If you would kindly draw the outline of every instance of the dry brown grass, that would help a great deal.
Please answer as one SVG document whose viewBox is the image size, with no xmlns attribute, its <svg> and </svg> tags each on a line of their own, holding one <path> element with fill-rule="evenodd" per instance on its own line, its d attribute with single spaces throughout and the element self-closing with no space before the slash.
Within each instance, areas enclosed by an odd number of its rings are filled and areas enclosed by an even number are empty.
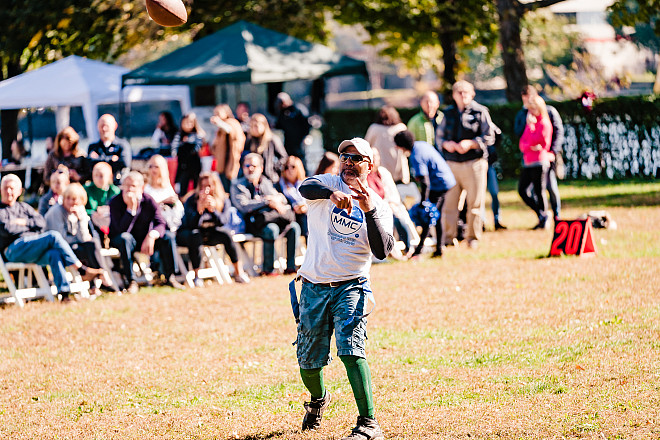
<svg viewBox="0 0 660 440">
<path fill-rule="evenodd" d="M 550 248 L 551 232 L 524 231 L 535 222 L 512 192 L 504 192 L 504 219 L 514 230 L 487 234 L 479 250 L 449 249 L 444 259 L 377 265 L 372 271 L 378 307 L 370 318 L 368 353 L 374 382 L 377 416 L 389 439 L 546 438 L 660 438 L 660 208 L 660 185 L 652 185 L 641 207 L 607 207 L 619 224 L 618 231 L 595 231 L 598 258 L 543 258 Z M 342 438 L 355 422 L 356 409 L 341 362 L 335 360 L 326 370 L 326 382 L 336 398 L 319 433 L 301 434 L 302 401 L 307 397 L 298 375 L 294 349 L 295 327 L 288 302 L 287 279 L 258 279 L 248 286 L 213 287 L 181 293 L 162 289 L 144 290 L 136 296 L 108 296 L 95 301 L 71 304 L 29 303 L 24 310 L 11 306 L 0 310 L 0 439 L 303 439 Z M 585 212 L 588 199 L 576 197 L 565 209 L 567 217 Z M 620 188 L 599 191 L 595 198 L 621 193 Z M 568 187 L 567 195 L 589 193 Z"/>
</svg>

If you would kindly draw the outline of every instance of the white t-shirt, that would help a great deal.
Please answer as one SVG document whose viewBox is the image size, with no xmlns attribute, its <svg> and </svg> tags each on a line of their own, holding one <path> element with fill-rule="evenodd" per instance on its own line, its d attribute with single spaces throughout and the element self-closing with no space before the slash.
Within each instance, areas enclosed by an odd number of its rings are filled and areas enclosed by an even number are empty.
<svg viewBox="0 0 660 440">
<path fill-rule="evenodd" d="M 338 208 L 328 198 L 320 200 L 308 200 L 308 211 L 307 215 L 309 235 L 304 263 L 298 272 L 301 276 L 314 283 L 324 283 L 348 280 L 359 277 L 368 277 L 371 264 L 371 251 L 368 240 L 365 215 L 355 200 L 350 216 L 343 210 Z M 375 206 L 375 215 L 386 232 L 393 234 L 393 217 L 390 208 L 374 191 L 368 188 Z M 328 173 L 312 177 L 333 190 L 339 190 L 347 194 L 354 194 L 340 177 Z"/>
</svg>

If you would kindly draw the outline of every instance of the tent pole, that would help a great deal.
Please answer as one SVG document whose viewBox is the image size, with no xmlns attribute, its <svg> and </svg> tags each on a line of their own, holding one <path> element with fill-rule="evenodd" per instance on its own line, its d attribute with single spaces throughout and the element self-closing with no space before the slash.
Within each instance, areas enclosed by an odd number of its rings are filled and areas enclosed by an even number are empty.
<svg viewBox="0 0 660 440">
<path fill-rule="evenodd" d="M 122 137 L 126 138 L 129 142 L 130 144 L 130 139 L 127 137 L 125 132 L 124 131 L 124 109 L 123 96 L 124 82 L 123 75 L 121 81 L 121 86 L 119 92 L 119 107 L 118 111 L 119 117 L 119 126 Z"/>
</svg>

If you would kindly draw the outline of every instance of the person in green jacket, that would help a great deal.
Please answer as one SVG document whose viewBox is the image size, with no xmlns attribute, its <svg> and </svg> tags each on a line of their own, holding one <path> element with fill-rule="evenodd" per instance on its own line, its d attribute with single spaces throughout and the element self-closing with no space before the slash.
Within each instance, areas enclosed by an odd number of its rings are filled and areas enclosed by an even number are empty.
<svg viewBox="0 0 660 440">
<path fill-rule="evenodd" d="M 407 124 L 408 130 L 412 132 L 416 141 L 423 141 L 435 146 L 435 132 L 437 127 L 443 118 L 443 114 L 439 109 L 440 102 L 437 94 L 433 91 L 427 91 L 422 97 L 420 101 L 421 111 L 413 116 Z"/>
<path fill-rule="evenodd" d="M 88 198 L 85 208 L 88 214 L 91 218 L 93 224 L 98 231 L 102 232 L 103 235 L 107 235 L 109 229 L 110 217 L 109 204 L 111 199 L 121 192 L 119 188 L 113 184 L 113 175 L 112 168 L 107 162 L 99 162 L 93 167 L 92 174 L 92 181 L 84 185 Z"/>
</svg>

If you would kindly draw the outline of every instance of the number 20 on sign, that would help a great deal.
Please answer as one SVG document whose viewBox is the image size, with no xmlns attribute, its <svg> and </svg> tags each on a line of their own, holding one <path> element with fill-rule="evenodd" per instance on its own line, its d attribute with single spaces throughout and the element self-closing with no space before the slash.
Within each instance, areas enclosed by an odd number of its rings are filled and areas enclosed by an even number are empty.
<svg viewBox="0 0 660 440">
<path fill-rule="evenodd" d="M 563 220 L 556 222 L 555 226 L 553 239 L 550 252 L 550 256 L 558 256 L 562 254 L 583 256 L 596 255 L 595 245 L 593 239 L 593 233 L 590 219 L 580 219 L 578 220 Z"/>
</svg>

